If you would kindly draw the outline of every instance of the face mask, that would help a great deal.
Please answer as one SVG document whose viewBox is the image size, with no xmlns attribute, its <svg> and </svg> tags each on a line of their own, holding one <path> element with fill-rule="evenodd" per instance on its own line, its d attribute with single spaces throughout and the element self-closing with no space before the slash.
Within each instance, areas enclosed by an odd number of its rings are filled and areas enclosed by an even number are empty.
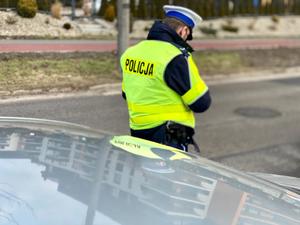
<svg viewBox="0 0 300 225">
<path fill-rule="evenodd" d="M 191 28 L 184 26 L 186 27 L 183 27 L 181 31 L 178 33 L 184 41 L 191 40 L 192 40 Z M 188 36 L 187 34 L 188 32 Z"/>
<path fill-rule="evenodd" d="M 192 33 L 192 29 L 189 27 L 190 33 L 187 38 L 186 40 L 189 41 L 193 39 Z"/>
</svg>

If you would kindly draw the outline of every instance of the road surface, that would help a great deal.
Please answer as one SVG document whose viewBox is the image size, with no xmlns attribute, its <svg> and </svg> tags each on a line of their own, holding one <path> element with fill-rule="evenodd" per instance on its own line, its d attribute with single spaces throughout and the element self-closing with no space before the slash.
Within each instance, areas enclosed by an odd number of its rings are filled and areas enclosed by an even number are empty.
<svg viewBox="0 0 300 225">
<path fill-rule="evenodd" d="M 208 157 L 239 169 L 250 171 L 263 172 L 291 175 L 300 177 L 300 103 L 299 99 L 300 93 L 300 76 L 293 78 L 253 82 L 221 84 L 210 86 L 213 102 L 210 110 L 202 115 L 197 115 L 197 124 L 196 139 L 199 143 L 203 156 Z M 72 97 L 46 97 L 46 99 L 1 101 L 1 116 L 33 117 L 59 120 L 77 123 L 119 134 L 128 134 L 128 117 L 126 105 L 120 95 L 104 96 L 96 93 L 86 96 L 77 95 Z"/>
</svg>

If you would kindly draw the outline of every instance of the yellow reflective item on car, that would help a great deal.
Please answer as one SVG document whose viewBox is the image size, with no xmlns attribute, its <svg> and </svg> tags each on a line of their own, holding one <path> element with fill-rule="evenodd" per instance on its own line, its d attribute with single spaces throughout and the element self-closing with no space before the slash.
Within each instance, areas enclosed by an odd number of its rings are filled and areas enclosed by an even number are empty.
<svg viewBox="0 0 300 225">
<path fill-rule="evenodd" d="M 178 149 L 157 143 L 142 139 L 130 136 L 114 136 L 110 141 L 110 143 L 114 146 L 133 154 L 148 158 L 154 159 L 171 160 L 187 159 L 191 159 L 191 157 L 185 154 L 185 153 Z M 158 149 L 160 152 L 167 151 L 164 153 L 172 153 L 171 156 L 167 158 L 162 156 L 162 154 L 158 154 L 157 151 Z M 170 156 L 170 154 L 166 154 L 164 155 L 169 155 Z"/>
</svg>

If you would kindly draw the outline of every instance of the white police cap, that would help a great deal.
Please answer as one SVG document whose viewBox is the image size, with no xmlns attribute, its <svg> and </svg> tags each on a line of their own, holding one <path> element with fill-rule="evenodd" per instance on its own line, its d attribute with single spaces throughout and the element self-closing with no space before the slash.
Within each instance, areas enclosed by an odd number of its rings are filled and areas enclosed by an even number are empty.
<svg viewBox="0 0 300 225">
<path fill-rule="evenodd" d="M 163 8 L 166 17 L 172 17 L 177 19 L 181 21 L 191 28 L 193 28 L 199 24 L 202 20 L 202 19 L 198 14 L 191 10 L 187 8 L 179 6 L 169 5 L 164 5 Z"/>
</svg>

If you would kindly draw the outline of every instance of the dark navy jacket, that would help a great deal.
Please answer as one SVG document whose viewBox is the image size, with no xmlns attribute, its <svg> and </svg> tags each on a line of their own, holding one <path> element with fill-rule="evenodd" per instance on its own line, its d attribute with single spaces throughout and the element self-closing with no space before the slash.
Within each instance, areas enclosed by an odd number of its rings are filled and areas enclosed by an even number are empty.
<svg viewBox="0 0 300 225">
<path fill-rule="evenodd" d="M 147 39 L 150 40 L 156 40 L 165 41 L 173 44 L 181 48 L 184 48 L 183 54 L 177 56 L 167 65 L 164 76 L 165 81 L 170 88 L 176 92 L 181 96 L 191 89 L 190 85 L 189 72 L 187 61 L 185 58 L 186 54 L 185 51 L 189 52 L 193 51 L 192 47 L 185 42 L 175 31 L 165 24 L 160 21 L 156 21 L 153 25 L 149 32 Z M 206 93 L 191 105 L 188 106 L 193 112 L 200 113 L 205 111 L 209 108 L 211 103 L 211 98 L 208 90 Z M 155 128 L 144 130 L 131 130 L 131 135 L 151 140 L 151 136 L 164 125 Z M 123 96 L 126 100 L 126 94 L 122 93 Z"/>
</svg>

